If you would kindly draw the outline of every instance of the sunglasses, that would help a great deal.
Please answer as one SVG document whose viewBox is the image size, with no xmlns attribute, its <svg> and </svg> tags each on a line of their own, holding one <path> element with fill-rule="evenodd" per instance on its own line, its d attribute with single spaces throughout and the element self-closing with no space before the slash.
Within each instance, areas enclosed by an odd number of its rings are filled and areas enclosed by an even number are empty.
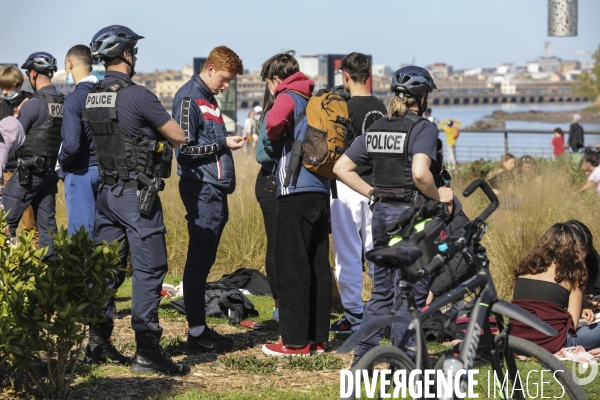
<svg viewBox="0 0 600 400">
<path fill-rule="evenodd" d="M 138 48 L 136 47 L 132 49 L 132 51 L 133 55 L 137 55 L 138 51 Z"/>
</svg>

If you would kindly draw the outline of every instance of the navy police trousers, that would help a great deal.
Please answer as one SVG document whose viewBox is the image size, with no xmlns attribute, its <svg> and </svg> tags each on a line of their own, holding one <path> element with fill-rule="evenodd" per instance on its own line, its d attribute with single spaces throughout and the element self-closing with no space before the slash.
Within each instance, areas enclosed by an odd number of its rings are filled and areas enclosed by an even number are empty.
<svg viewBox="0 0 600 400">
<path fill-rule="evenodd" d="M 400 275 L 395 271 L 375 265 L 374 267 L 372 295 L 365 308 L 362 324 L 364 326 L 375 317 L 386 315 L 389 311 L 400 291 L 397 285 Z M 388 226 L 397 220 L 411 205 L 407 203 L 406 207 L 394 207 L 386 204 L 376 203 L 373 210 L 372 231 L 374 247 L 386 246 L 388 242 L 385 232 Z M 355 357 L 360 357 L 371 348 L 378 345 L 386 328 L 382 328 L 364 339 L 356 347 L 354 351 Z M 424 308 L 432 278 L 428 277 L 417 282 L 413 287 L 416 302 L 419 308 Z M 397 345 L 409 325 L 402 323 L 394 323 L 391 329 L 392 344 Z M 403 303 L 396 315 L 409 317 L 407 301 Z M 408 341 L 407 346 L 411 346 L 414 342 L 414 337 Z"/>
<path fill-rule="evenodd" d="M 16 237 L 16 231 L 22 216 L 26 208 L 30 205 L 32 206 L 40 237 L 39 242 L 40 249 L 49 245 L 49 250 L 46 257 L 53 255 L 53 240 L 49 232 L 57 233 L 57 228 L 55 216 L 57 185 L 59 179 L 55 171 L 45 168 L 42 172 L 30 174 L 30 182 L 26 185 L 20 185 L 17 172 L 13 173 L 6 185 L 3 192 L 3 201 L 5 212 L 11 211 L 6 217 L 6 221 L 9 227 L 10 233 L 12 237 Z"/>
<path fill-rule="evenodd" d="M 162 206 L 159 198 L 155 203 L 150 216 L 141 215 L 138 210 L 138 198 L 136 190 L 126 188 L 103 186 L 98 194 L 95 224 L 95 239 L 99 242 L 106 241 L 110 243 L 115 240 L 124 242 L 119 251 L 121 258 L 121 266 L 125 267 L 127 260 L 127 256 L 130 250 L 133 269 L 131 320 L 132 327 L 136 334 L 149 332 L 156 336 L 160 336 L 162 332 L 158 318 L 158 308 L 161 298 L 161 292 L 163 281 L 168 269 L 165 236 L 166 231 L 163 220 Z M 90 328 L 90 336 L 110 336 L 113 326 L 112 319 L 114 307 L 114 296 L 108 300 L 106 311 L 109 321 L 99 326 Z M 118 289 L 126 277 L 124 271 L 113 284 L 113 288 Z"/>
</svg>

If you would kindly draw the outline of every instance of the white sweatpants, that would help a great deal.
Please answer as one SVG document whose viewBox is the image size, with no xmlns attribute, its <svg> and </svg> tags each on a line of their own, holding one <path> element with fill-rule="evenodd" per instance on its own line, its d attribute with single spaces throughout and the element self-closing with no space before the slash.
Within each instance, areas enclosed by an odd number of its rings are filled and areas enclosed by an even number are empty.
<svg viewBox="0 0 600 400">
<path fill-rule="evenodd" d="M 455 168 L 456 166 L 456 145 L 447 145 L 447 154 L 448 158 L 445 163 L 448 167 Z"/>
<path fill-rule="evenodd" d="M 371 224 L 372 214 L 369 208 L 369 200 L 351 189 L 342 182 L 336 181 L 338 198 L 331 200 L 331 224 L 335 265 L 335 273 L 342 303 L 345 309 L 353 313 L 362 314 L 364 309 L 361 294 L 363 282 L 363 264 L 364 254 L 373 247 L 373 243 L 371 231 Z M 367 262 L 371 278 L 373 273 L 373 263 Z"/>
</svg>

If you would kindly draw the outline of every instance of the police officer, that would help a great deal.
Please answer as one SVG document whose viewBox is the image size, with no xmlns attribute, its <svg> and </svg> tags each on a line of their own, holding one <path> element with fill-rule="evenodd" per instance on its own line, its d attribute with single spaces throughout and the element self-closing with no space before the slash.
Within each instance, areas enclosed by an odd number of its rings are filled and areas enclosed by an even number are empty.
<svg viewBox="0 0 600 400">
<path fill-rule="evenodd" d="M 399 69 L 394 75 L 391 88 L 395 95 L 389 103 L 387 118 L 382 118 L 372 124 L 360 140 L 355 141 L 335 165 L 334 172 L 349 187 L 376 202 L 373 207 L 372 228 L 374 247 L 386 245 L 385 228 L 415 203 L 429 199 L 452 204 L 452 191 L 448 188 L 437 189 L 436 181 L 441 173 L 441 157 L 438 153 L 437 137 L 438 129 L 422 115 L 427 106 L 427 96 L 436 86 L 428 71 L 415 65 Z M 364 313 L 363 324 L 388 312 L 398 292 L 396 274 L 376 265 L 374 269 L 373 291 Z M 367 351 L 379 343 L 383 329 L 365 338 L 355 349 L 355 362 Z M 425 306 L 430 282 L 426 278 L 413 286 L 416 300 L 420 307 Z M 372 161 L 373 171 L 373 186 L 366 183 L 354 170 L 366 161 Z M 399 323 L 392 326 L 392 341 L 398 342 L 408 325 Z M 399 310 L 398 315 L 408 314 L 406 301 Z"/>
<path fill-rule="evenodd" d="M 138 41 L 143 38 L 125 26 L 113 25 L 100 30 L 93 38 L 90 44 L 93 57 L 104 61 L 106 70 L 105 79 L 94 86 L 88 95 L 82 117 L 89 125 L 99 166 L 100 183 L 95 224 L 95 237 L 98 242 L 118 240 L 123 242 L 120 252 L 123 268 L 130 250 L 133 269 L 133 285 L 131 319 L 137 346 L 136 352 L 131 363 L 133 372 L 158 372 L 184 374 L 190 372 L 189 365 L 174 363 L 163 355 L 159 346 L 162 329 L 158 320 L 161 287 L 168 268 L 162 208 L 158 193 L 164 186 L 163 178 L 170 176 L 172 148 L 184 142 L 184 133 L 180 126 L 173 120 L 152 92 L 133 83 Z M 86 354 L 88 362 L 105 362 L 108 358 L 126 365 L 130 359 L 120 354 L 109 341 L 114 326 L 111 311 L 114 307 L 114 296 L 107 304 L 107 321 L 90 329 L 90 339 Z M 116 289 L 123 283 L 123 272 L 113 285 Z"/>
<path fill-rule="evenodd" d="M 40 237 L 39 244 L 40 248 L 49 246 L 48 257 L 53 254 L 53 240 L 49 232 L 56 232 L 55 205 L 58 177 L 54 170 L 61 141 L 61 131 L 64 96 L 51 84 L 51 79 L 57 68 L 56 60 L 50 53 L 37 52 L 30 55 L 22 66 L 34 91 L 32 97 L 22 105 L 17 118 L 22 125 L 27 135 L 24 143 L 17 152 L 17 173 L 12 175 L 6 184 L 3 195 L 5 210 L 11 210 L 6 219 L 11 236 L 15 237 L 18 225 L 26 208 L 31 204 L 35 216 Z"/>
</svg>

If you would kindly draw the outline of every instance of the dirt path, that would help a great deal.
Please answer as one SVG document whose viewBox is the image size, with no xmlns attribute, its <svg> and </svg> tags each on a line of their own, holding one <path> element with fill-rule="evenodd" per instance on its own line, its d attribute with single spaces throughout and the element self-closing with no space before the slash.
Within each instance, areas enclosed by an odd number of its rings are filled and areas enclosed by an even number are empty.
<svg viewBox="0 0 600 400">
<path fill-rule="evenodd" d="M 263 374 L 253 374 L 226 367 L 224 361 L 228 358 L 253 356 L 262 361 L 272 360 L 261 352 L 262 344 L 280 340 L 279 332 L 271 330 L 252 330 L 222 324 L 211 326 L 217 332 L 235 339 L 234 351 L 224 354 L 185 355 L 182 353 L 187 323 L 163 321 L 163 343 L 169 343 L 165 347 L 175 361 L 188 363 L 191 367 L 191 373 L 183 377 L 170 377 L 154 375 L 146 376 L 134 375 L 128 368 L 113 366 L 99 366 L 86 377 L 80 377 L 72 387 L 70 394 L 71 398 L 108 399 L 136 399 L 180 393 L 193 389 L 209 393 L 220 393 L 234 390 L 258 392 L 269 388 L 287 390 L 295 388 L 305 390 L 311 387 L 339 383 L 339 369 L 319 371 L 309 371 L 295 368 L 291 369 L 285 368 L 285 361 L 278 361 L 275 372 Z M 113 340 L 116 346 L 126 354 L 132 356 L 134 351 L 134 334 L 130 327 L 130 316 L 115 321 Z M 340 358 L 344 368 L 349 368 L 352 359 L 352 355 L 338 355 L 334 350 L 341 344 L 343 340 L 333 340 L 328 343 L 325 353 Z"/>
</svg>

